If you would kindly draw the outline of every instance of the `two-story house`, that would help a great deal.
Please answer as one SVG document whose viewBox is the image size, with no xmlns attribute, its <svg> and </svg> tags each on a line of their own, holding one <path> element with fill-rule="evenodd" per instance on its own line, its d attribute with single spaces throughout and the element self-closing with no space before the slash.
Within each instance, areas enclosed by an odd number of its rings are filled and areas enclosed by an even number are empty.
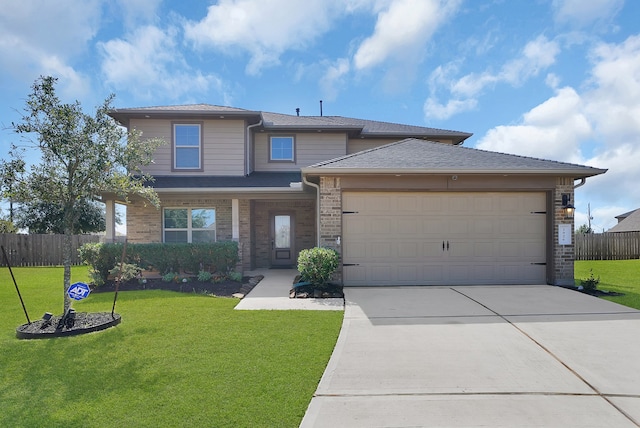
<svg viewBox="0 0 640 428">
<path fill-rule="evenodd" d="M 154 163 L 146 168 L 155 178 L 154 187 L 162 202 L 159 210 L 139 200 L 131 200 L 127 208 L 127 234 L 130 242 L 193 242 L 233 240 L 239 241 L 243 269 L 296 265 L 298 251 L 315 246 L 329 246 L 341 252 L 341 273 L 344 285 L 515 284 L 530 283 L 573 284 L 573 217 L 570 211 L 575 187 L 605 170 L 585 166 L 477 150 L 461 147 L 469 133 L 335 116 L 298 116 L 200 104 L 113 110 L 110 115 L 125 127 L 141 130 L 144 137 L 161 137 L 169 143 L 156 150 Z M 107 206 L 108 238 L 114 237 L 114 196 L 103 195 Z"/>
</svg>

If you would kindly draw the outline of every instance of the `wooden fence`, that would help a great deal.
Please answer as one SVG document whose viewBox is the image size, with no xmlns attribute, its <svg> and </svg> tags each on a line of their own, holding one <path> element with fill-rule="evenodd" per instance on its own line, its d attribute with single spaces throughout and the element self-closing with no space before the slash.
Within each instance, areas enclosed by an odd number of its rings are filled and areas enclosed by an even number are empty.
<svg viewBox="0 0 640 428">
<path fill-rule="evenodd" d="M 575 260 L 612 260 L 635 259 L 640 258 L 640 232 L 624 232 L 620 233 L 580 234 L 575 234 Z"/>
<path fill-rule="evenodd" d="M 25 234 L 0 234 L 0 244 L 4 247 L 11 266 L 57 266 L 63 264 L 62 246 L 63 240 L 63 235 L 38 234 L 23 235 Z M 77 251 L 84 243 L 100 242 L 102 236 L 92 235 L 74 235 L 72 238 L 72 254 L 73 252 L 72 264 L 75 265 L 81 264 Z M 0 252 L 0 266 L 7 266 L 4 258 Z"/>
</svg>

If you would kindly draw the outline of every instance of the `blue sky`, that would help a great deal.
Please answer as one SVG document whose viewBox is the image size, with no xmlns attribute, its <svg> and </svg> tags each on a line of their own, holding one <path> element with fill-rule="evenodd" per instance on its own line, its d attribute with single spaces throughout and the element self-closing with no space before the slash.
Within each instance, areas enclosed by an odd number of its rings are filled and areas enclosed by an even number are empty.
<svg viewBox="0 0 640 428">
<path fill-rule="evenodd" d="M 58 76 L 60 96 L 66 101 L 79 100 L 88 112 L 113 92 L 117 108 L 194 103 L 205 103 L 292 114 L 299 106 L 303 115 L 319 115 L 319 100 L 323 100 L 323 113 L 435 127 L 474 133 L 465 146 L 583 164 L 610 169 L 605 175 L 591 179 L 576 191 L 576 225 L 587 223 L 587 203 L 591 204 L 594 228 L 599 232 L 616 224 L 615 215 L 640 207 L 640 20 L 640 2 L 631 0 L 245 0 L 195 1 L 123 0 L 0 0 L 0 143 L 4 154 L 17 137 L 6 128 L 18 120 L 31 84 L 40 75 Z"/>
</svg>

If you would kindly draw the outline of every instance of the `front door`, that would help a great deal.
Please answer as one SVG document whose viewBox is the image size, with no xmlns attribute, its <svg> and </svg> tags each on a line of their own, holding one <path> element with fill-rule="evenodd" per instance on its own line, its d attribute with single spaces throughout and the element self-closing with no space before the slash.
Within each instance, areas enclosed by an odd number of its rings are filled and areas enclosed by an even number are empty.
<svg viewBox="0 0 640 428">
<path fill-rule="evenodd" d="M 295 219 L 293 213 L 281 212 L 271 213 L 270 219 L 271 227 L 271 262 L 272 266 L 294 266 L 296 262 L 295 258 L 294 239 L 294 231 Z"/>
</svg>

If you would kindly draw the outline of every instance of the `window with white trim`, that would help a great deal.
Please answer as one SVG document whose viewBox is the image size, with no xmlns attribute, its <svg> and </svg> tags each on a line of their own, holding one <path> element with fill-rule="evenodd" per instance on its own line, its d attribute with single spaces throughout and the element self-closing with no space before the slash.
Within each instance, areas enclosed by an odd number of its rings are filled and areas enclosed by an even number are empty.
<svg viewBox="0 0 640 428">
<path fill-rule="evenodd" d="M 204 243 L 216 241 L 216 217 L 214 208 L 165 208 L 163 211 L 163 242 L 168 243 Z"/>
<path fill-rule="evenodd" d="M 185 169 L 198 170 L 202 168 L 201 162 L 202 144 L 201 124 L 182 124 L 174 123 L 173 130 L 174 169 Z"/>
<path fill-rule="evenodd" d="M 293 136 L 270 136 L 269 161 L 278 161 L 293 162 L 295 158 L 295 142 Z"/>
</svg>

